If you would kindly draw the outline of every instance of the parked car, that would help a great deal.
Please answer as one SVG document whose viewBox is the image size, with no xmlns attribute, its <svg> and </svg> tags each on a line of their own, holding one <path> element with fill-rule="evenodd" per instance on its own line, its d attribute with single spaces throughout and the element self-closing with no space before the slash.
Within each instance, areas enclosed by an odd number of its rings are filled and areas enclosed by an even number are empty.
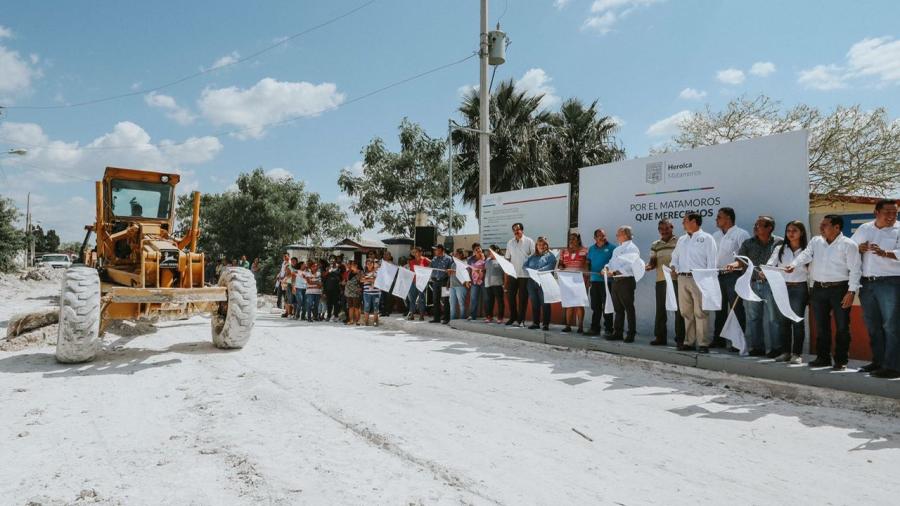
<svg viewBox="0 0 900 506">
<path fill-rule="evenodd" d="M 38 266 L 41 267 L 48 267 L 65 269 L 71 267 L 72 263 L 71 258 L 66 254 L 45 254 L 40 259 Z"/>
</svg>

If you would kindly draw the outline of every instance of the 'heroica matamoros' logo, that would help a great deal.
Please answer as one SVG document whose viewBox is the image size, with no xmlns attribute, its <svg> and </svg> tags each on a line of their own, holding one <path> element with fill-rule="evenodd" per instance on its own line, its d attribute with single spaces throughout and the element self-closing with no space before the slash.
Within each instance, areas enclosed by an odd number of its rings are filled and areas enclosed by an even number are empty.
<svg viewBox="0 0 900 506">
<path fill-rule="evenodd" d="M 655 184 L 660 182 L 663 180 L 664 170 L 664 162 L 654 162 L 646 164 L 646 182 L 649 184 Z"/>
</svg>

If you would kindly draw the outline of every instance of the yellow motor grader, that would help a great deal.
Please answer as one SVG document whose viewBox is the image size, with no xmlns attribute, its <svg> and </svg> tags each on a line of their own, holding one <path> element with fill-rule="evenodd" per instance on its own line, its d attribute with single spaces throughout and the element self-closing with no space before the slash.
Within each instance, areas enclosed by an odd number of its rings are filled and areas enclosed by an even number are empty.
<svg viewBox="0 0 900 506">
<path fill-rule="evenodd" d="M 59 362 L 74 363 L 91 361 L 100 349 L 102 334 L 111 320 L 150 320 L 181 319 L 197 313 L 212 313 L 212 341 L 218 348 L 243 348 L 251 335 L 257 306 L 255 278 L 249 270 L 237 267 L 229 268 L 221 274 L 215 286 L 209 286 L 204 278 L 206 257 L 197 251 L 200 193 L 194 191 L 191 227 L 183 238 L 174 238 L 177 175 L 122 168 L 107 167 L 102 181 L 96 182 L 96 219 L 94 224 L 86 226 L 85 246 L 92 232 L 96 235 L 96 249 L 90 252 L 81 251 L 81 264 L 67 269 L 62 280 L 58 337 L 56 357 Z"/>
</svg>

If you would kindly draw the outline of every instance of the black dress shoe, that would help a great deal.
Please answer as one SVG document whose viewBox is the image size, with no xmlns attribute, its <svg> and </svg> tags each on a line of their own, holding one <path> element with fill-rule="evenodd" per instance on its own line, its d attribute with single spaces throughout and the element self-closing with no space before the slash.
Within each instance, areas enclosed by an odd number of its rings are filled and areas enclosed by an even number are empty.
<svg viewBox="0 0 900 506">
<path fill-rule="evenodd" d="M 600 334 L 601 333 L 597 330 L 593 329 L 590 329 L 586 331 L 585 330 L 584 335 L 589 336 L 596 336 Z"/>
<path fill-rule="evenodd" d="M 808 366 L 812 368 L 821 367 L 828 367 L 832 365 L 830 358 L 816 358 L 816 359 L 808 363 Z"/>
<path fill-rule="evenodd" d="M 549 325 L 545 325 L 541 328 L 545 331 L 549 331 Z"/>
<path fill-rule="evenodd" d="M 514 320 L 510 319 L 505 324 L 506 326 L 510 326 L 514 324 L 515 323 Z"/>
<path fill-rule="evenodd" d="M 735 347 L 731 346 L 729 346 L 727 351 L 733 353 L 739 353 L 740 350 Z"/>
<path fill-rule="evenodd" d="M 766 352 L 763 350 L 755 349 L 751 349 L 748 354 L 750 356 L 757 357 L 766 356 Z"/>
<path fill-rule="evenodd" d="M 835 363 L 832 367 L 833 372 L 834 371 L 843 371 L 847 369 L 847 364 L 837 363 Z"/>
<path fill-rule="evenodd" d="M 900 378 L 900 371 L 893 370 L 881 368 L 872 372 L 871 375 L 873 377 L 887 379 L 891 379 Z"/>
<path fill-rule="evenodd" d="M 721 337 L 717 337 L 715 338 L 714 338 L 710 346 L 710 347 L 715 348 L 724 348 L 728 345 L 725 339 Z"/>
<path fill-rule="evenodd" d="M 664 346 L 667 344 L 667 340 L 665 338 L 661 339 L 659 338 L 655 338 L 654 340 L 650 342 L 650 345 L 655 346 Z"/>
<path fill-rule="evenodd" d="M 781 350 L 773 349 L 766 354 L 766 357 L 772 359 L 776 358 L 782 354 Z"/>
<path fill-rule="evenodd" d="M 609 341 L 620 341 L 624 339 L 621 335 L 609 334 L 610 335 L 605 335 L 604 338 Z"/>
<path fill-rule="evenodd" d="M 532 324 L 527 328 L 532 330 L 539 329 L 540 327 L 540 325 L 538 324 Z"/>
<path fill-rule="evenodd" d="M 623 342 L 628 343 L 633 343 L 635 338 L 634 336 L 628 336 L 623 339 Z"/>
<path fill-rule="evenodd" d="M 702 354 L 708 354 L 709 352 L 709 347 L 704 346 L 700 346 L 698 349 L 698 352 Z"/>
<path fill-rule="evenodd" d="M 562 332 L 567 333 L 571 332 L 572 330 L 570 326 L 565 326 L 562 330 Z"/>
<path fill-rule="evenodd" d="M 677 344 L 677 349 L 680 351 L 695 351 L 695 347 L 691 345 L 687 345 L 682 343 Z"/>
<path fill-rule="evenodd" d="M 872 373 L 881 369 L 881 365 L 874 362 L 873 362 L 859 368 L 857 372 L 866 373 Z"/>
</svg>

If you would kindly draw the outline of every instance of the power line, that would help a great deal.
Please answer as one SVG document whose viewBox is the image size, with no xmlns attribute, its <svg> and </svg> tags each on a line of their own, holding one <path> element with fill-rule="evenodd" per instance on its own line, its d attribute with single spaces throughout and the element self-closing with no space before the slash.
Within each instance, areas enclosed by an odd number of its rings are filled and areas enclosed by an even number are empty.
<svg viewBox="0 0 900 506">
<path fill-rule="evenodd" d="M 8 109 L 31 110 L 44 110 L 63 109 L 81 107 L 144 94 L 162 90 L 196 78 L 220 69 L 240 64 L 252 59 L 283 45 L 292 40 L 320 29 L 332 24 L 357 12 L 374 3 L 376 0 L 369 1 L 347 12 L 316 25 L 282 39 L 271 45 L 249 55 L 224 64 L 207 68 L 160 85 L 110 96 L 67 104 L 7 106 L 0 106 Z"/>
<path fill-rule="evenodd" d="M 197 137 L 193 137 L 182 142 L 161 144 L 155 143 L 125 146 L 98 146 L 77 148 L 86 151 L 93 151 L 135 149 L 145 149 L 150 147 L 163 148 L 169 148 L 186 145 L 203 140 L 209 137 L 221 137 L 291 123 L 307 117 L 305 116 L 295 116 L 286 119 L 243 128 L 221 131 Z M 360 101 L 406 83 L 416 80 L 434 73 L 460 64 L 473 58 L 479 54 L 474 50 L 470 55 L 458 60 L 453 61 L 396 81 L 348 100 L 334 107 L 335 110 Z M 71 147 L 52 147 L 37 145 L 30 145 L 20 143 L 16 145 L 31 149 L 62 150 L 71 150 Z M 0 138 L 4 142 L 12 142 L 8 139 Z"/>
</svg>

